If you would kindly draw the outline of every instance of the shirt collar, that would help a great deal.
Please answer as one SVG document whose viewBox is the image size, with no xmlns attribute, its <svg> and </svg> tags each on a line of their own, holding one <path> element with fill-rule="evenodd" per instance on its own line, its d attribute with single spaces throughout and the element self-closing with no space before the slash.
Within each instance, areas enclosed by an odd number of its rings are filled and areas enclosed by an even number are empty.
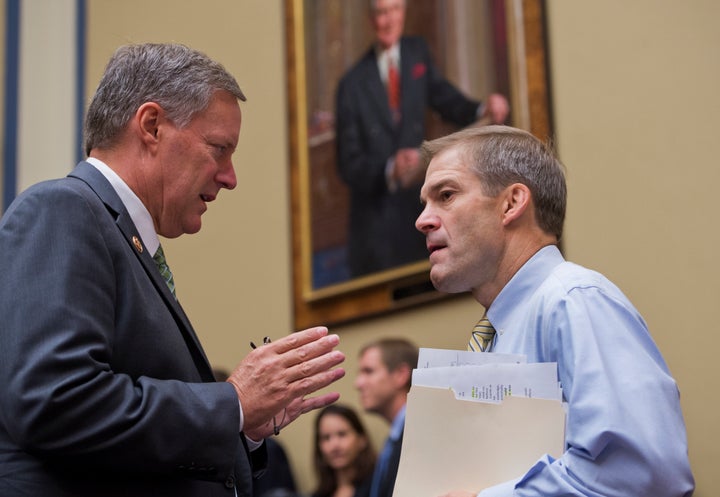
<svg viewBox="0 0 720 497">
<path fill-rule="evenodd" d="M 155 254 L 160 244 L 159 238 L 155 230 L 152 218 L 148 210 L 139 198 L 118 174 L 102 161 L 96 158 L 90 157 L 85 160 L 95 167 L 109 182 L 120 198 L 138 231 L 141 238 L 146 248 L 151 255 Z"/>
<path fill-rule="evenodd" d="M 395 61 L 399 61 L 400 53 L 400 43 L 398 42 L 387 49 L 384 49 L 378 45 L 375 45 L 375 52 L 378 57 L 392 57 Z"/>
<path fill-rule="evenodd" d="M 517 307 L 517 303 L 526 301 L 545 280 L 555 267 L 564 262 L 563 257 L 556 245 L 549 245 L 539 250 L 519 269 L 494 300 L 487 311 L 488 318 L 496 330 L 504 330 L 508 320 Z"/>
<path fill-rule="evenodd" d="M 382 77 L 383 81 L 387 80 L 388 62 L 390 58 L 395 61 L 396 67 L 400 72 L 400 44 L 398 42 L 386 50 L 381 49 L 380 47 L 376 45 L 375 50 L 377 63 Z"/>
</svg>

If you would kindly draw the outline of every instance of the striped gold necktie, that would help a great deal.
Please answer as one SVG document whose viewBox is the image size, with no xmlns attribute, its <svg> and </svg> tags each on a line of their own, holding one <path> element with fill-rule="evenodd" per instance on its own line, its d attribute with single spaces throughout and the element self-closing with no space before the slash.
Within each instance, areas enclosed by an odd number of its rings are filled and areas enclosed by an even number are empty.
<svg viewBox="0 0 720 497">
<path fill-rule="evenodd" d="M 161 274 L 173 296 L 177 299 L 175 290 L 175 286 L 172 273 L 167 263 L 165 258 L 164 253 L 162 246 L 159 246 L 153 258 Z"/>
<path fill-rule="evenodd" d="M 495 330 L 489 321 L 486 315 L 484 315 L 475 326 L 472 331 L 471 337 L 469 341 L 467 350 L 477 352 L 485 352 L 490 350 L 495 333 Z"/>
</svg>

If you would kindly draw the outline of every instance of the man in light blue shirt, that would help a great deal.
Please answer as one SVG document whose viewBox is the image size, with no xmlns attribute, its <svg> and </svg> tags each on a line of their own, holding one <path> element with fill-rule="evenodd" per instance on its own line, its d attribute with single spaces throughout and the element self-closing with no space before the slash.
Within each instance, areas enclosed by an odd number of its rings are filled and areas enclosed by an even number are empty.
<svg viewBox="0 0 720 497">
<path fill-rule="evenodd" d="M 598 273 L 565 261 L 557 247 L 561 235 L 566 207 L 566 186 L 562 167 L 549 148 L 527 132 L 499 125 L 462 131 L 424 144 L 423 149 L 429 164 L 421 198 L 425 206 L 415 225 L 425 235 L 431 263 L 431 279 L 438 290 L 453 293 L 469 291 L 487 311 L 487 316 L 496 331 L 490 350 L 494 352 L 527 354 L 529 362 L 556 362 L 568 411 L 565 452 L 557 460 L 547 454 L 513 480 L 485 489 L 451 490 L 447 496 L 567 496 L 668 497 L 691 495 L 694 488 L 678 389 L 640 314 L 616 286 Z"/>
</svg>

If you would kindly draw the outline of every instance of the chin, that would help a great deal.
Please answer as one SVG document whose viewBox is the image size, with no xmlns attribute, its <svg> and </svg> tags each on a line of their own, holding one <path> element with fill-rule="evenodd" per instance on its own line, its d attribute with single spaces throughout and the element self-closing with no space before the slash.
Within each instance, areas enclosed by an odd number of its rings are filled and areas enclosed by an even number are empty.
<svg viewBox="0 0 720 497">
<path fill-rule="evenodd" d="M 434 287 L 439 291 L 444 291 L 445 280 L 439 269 L 435 266 L 432 266 L 430 272 L 430 279 Z"/>
<path fill-rule="evenodd" d="M 467 291 L 461 285 L 454 281 L 447 275 L 438 274 L 431 269 L 430 276 L 431 281 L 436 290 L 440 292 L 449 294 L 456 293 L 461 293 Z"/>
<path fill-rule="evenodd" d="M 189 223 L 188 224 L 184 226 L 183 233 L 186 234 L 194 234 L 200 231 L 202 224 L 200 219 L 199 217 L 196 221 Z"/>
</svg>

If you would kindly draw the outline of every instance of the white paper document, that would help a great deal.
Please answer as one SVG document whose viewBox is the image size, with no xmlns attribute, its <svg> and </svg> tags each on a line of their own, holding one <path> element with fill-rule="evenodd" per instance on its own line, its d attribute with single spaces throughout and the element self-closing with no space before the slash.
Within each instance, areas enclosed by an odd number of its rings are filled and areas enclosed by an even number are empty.
<svg viewBox="0 0 720 497">
<path fill-rule="evenodd" d="M 510 354 L 480 353 L 469 351 L 442 349 L 426 348 L 419 348 L 418 369 L 440 367 L 476 365 L 495 363 L 527 363 L 526 356 L 521 354 Z"/>
<path fill-rule="evenodd" d="M 500 402 L 508 395 L 532 398 L 562 400 L 562 395 L 557 380 L 557 363 L 533 363 L 527 364 L 503 363 L 474 366 L 448 367 L 439 367 L 413 370 L 412 385 L 452 389 L 458 399 L 485 402 Z M 478 355 L 492 355 L 494 354 L 474 353 Z"/>
</svg>

